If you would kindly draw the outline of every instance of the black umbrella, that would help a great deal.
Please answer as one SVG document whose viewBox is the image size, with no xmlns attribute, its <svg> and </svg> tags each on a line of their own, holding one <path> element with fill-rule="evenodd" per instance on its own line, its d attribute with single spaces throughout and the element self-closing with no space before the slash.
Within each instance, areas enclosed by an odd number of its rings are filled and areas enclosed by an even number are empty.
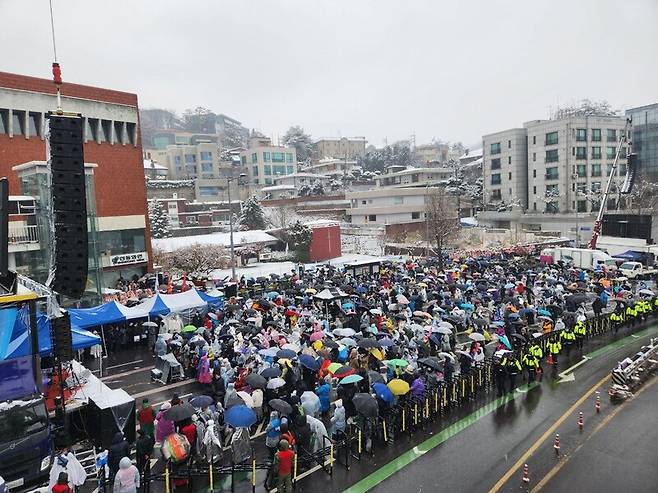
<svg viewBox="0 0 658 493">
<path fill-rule="evenodd" d="M 425 366 L 437 371 L 438 371 L 442 370 L 443 366 L 443 361 L 435 357 L 428 357 L 426 358 L 418 359 L 418 363 Z"/>
<path fill-rule="evenodd" d="M 375 383 L 385 383 L 383 376 L 378 372 L 373 370 L 369 370 L 371 371 L 368 371 L 368 376 L 370 380 L 371 385 Z"/>
<path fill-rule="evenodd" d="M 323 339 L 322 342 L 324 346 L 332 349 L 334 348 L 338 348 L 339 346 L 336 342 L 331 339 L 327 338 L 328 339 Z"/>
<path fill-rule="evenodd" d="M 375 348 L 379 347 L 379 342 L 372 338 L 365 338 L 358 341 L 357 346 L 363 348 L 369 349 L 371 348 Z"/>
<path fill-rule="evenodd" d="M 337 369 L 333 374 L 336 378 L 342 378 L 351 374 L 355 373 L 354 367 L 346 365 L 343 365 L 343 366 Z"/>
<path fill-rule="evenodd" d="M 258 388 L 262 389 L 266 387 L 267 383 L 266 378 L 262 375 L 254 373 L 250 373 L 246 378 L 246 383 L 253 388 Z"/>
<path fill-rule="evenodd" d="M 277 411 L 282 415 L 286 416 L 292 414 L 292 409 L 291 405 L 281 399 L 273 399 L 269 401 L 269 406 L 273 409 Z"/>
<path fill-rule="evenodd" d="M 176 422 L 182 421 L 186 419 L 191 418 L 196 412 L 195 408 L 191 404 L 187 403 L 184 403 L 172 406 L 165 414 L 166 419 Z"/>
<path fill-rule="evenodd" d="M 377 400 L 371 394 L 365 393 L 356 393 L 352 399 L 352 401 L 358 413 L 366 417 L 378 417 L 378 407 Z"/>
</svg>

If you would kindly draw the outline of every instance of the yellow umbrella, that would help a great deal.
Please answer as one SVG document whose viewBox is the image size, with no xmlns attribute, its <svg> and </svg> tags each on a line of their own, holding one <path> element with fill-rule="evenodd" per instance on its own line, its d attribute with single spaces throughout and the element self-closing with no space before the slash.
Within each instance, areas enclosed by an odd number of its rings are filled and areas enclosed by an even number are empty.
<svg viewBox="0 0 658 493">
<path fill-rule="evenodd" d="M 380 349 L 376 348 L 372 348 L 371 347 L 370 352 L 377 360 L 382 361 L 384 357 Z"/>
<path fill-rule="evenodd" d="M 317 290 L 313 288 L 307 288 L 305 291 L 306 294 L 316 294 L 317 292 Z"/>
<path fill-rule="evenodd" d="M 405 381 L 400 379 L 392 379 L 387 385 L 393 394 L 398 396 L 403 395 L 409 392 L 410 388 L 409 384 Z"/>
</svg>

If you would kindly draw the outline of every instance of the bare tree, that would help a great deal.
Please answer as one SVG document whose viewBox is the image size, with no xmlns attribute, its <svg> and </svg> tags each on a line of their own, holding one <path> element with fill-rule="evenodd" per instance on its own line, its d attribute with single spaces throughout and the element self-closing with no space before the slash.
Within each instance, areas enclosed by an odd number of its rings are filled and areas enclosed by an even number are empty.
<svg viewBox="0 0 658 493">
<path fill-rule="evenodd" d="M 230 257 L 224 247 L 219 245 L 201 245 L 197 243 L 171 252 L 165 252 L 157 250 L 153 252 L 155 262 L 166 270 L 177 273 L 199 274 L 206 275 L 216 269 L 226 268 L 230 266 Z"/>
<path fill-rule="evenodd" d="M 644 212 L 652 215 L 658 212 L 658 183 L 651 182 L 645 179 L 642 179 L 634 184 L 631 192 L 628 196 L 630 200 L 630 205 L 629 209 L 635 211 L 640 215 Z"/>
<path fill-rule="evenodd" d="M 450 240 L 459 230 L 459 219 L 457 215 L 456 209 L 451 203 L 450 196 L 441 188 L 431 188 L 425 198 L 425 207 L 427 227 L 427 241 L 434 241 L 439 264 L 439 269 L 443 269 L 443 253 Z"/>
</svg>

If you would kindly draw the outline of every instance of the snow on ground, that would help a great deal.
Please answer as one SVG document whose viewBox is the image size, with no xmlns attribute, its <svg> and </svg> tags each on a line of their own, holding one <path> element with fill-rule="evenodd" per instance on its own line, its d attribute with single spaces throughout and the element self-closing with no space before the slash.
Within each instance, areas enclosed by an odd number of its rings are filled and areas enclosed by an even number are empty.
<svg viewBox="0 0 658 493">
<path fill-rule="evenodd" d="M 169 252 L 196 244 L 203 245 L 219 245 L 227 247 L 230 245 L 230 233 L 215 233 L 211 234 L 157 239 L 152 239 L 152 245 L 154 249 L 161 250 L 165 252 Z M 254 230 L 250 231 L 233 231 L 234 245 L 239 246 L 243 244 L 264 243 L 277 242 L 276 238 L 261 230 Z"/>
</svg>

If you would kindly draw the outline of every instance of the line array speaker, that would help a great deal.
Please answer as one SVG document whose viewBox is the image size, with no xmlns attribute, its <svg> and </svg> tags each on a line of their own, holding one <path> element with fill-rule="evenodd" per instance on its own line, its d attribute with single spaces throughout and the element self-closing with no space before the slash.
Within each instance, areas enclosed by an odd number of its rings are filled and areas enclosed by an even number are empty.
<svg viewBox="0 0 658 493">
<path fill-rule="evenodd" d="M 73 358 L 72 337 L 69 313 L 65 313 L 61 316 L 51 319 L 53 350 L 53 354 L 60 362 L 69 361 Z"/>
</svg>

